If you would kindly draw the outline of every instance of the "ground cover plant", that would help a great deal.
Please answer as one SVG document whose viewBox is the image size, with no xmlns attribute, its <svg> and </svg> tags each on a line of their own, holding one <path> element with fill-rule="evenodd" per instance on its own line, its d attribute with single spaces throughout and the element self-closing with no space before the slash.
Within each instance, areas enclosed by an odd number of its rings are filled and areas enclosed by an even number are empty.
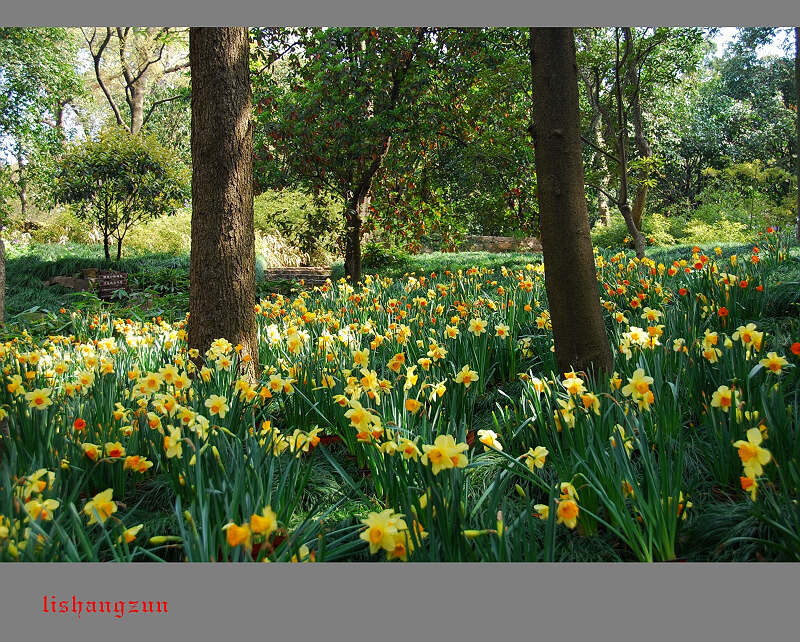
<svg viewBox="0 0 800 642">
<path fill-rule="evenodd" d="M 796 322 L 797 262 L 787 239 L 771 229 L 747 246 L 668 249 L 639 261 L 628 253 L 596 250 L 595 260 L 609 337 L 617 355 L 612 377 L 556 371 L 541 261 L 536 257 L 495 257 L 495 264 L 447 268 L 442 257 L 416 258 L 425 269 L 369 275 L 359 285 L 335 279 L 321 287 L 267 295 L 256 304 L 259 354 L 247 354 L 221 337 L 203 356 L 187 348 L 185 308 L 161 315 L 118 315 L 115 304 L 51 312 L 53 327 L 34 332 L 17 325 L 0 346 L 0 558 L 4 561 L 367 561 L 547 561 L 794 560 L 800 558 L 800 418 L 800 336 Z M 159 264 L 157 286 L 180 289 L 180 277 Z M 256 381 L 239 377 L 238 365 L 255 358 L 261 367 Z"/>
</svg>

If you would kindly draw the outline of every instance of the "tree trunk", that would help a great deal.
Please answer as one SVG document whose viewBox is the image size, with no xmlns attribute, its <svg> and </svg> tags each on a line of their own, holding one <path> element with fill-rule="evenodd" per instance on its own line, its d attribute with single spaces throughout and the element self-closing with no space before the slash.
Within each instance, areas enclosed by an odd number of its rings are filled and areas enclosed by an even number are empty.
<svg viewBox="0 0 800 642">
<path fill-rule="evenodd" d="M 348 200 L 345 213 L 346 227 L 345 272 L 353 285 L 360 280 L 362 275 L 361 256 L 361 226 L 368 212 L 371 199 L 370 194 L 362 195 L 357 194 Z"/>
<path fill-rule="evenodd" d="M 121 259 L 121 254 L 123 242 L 123 238 L 118 238 L 117 241 L 117 247 L 116 260 L 118 263 Z"/>
<path fill-rule="evenodd" d="M 607 227 L 611 226 L 611 213 L 608 199 L 605 193 L 601 192 L 598 195 L 598 212 L 600 221 L 602 226 Z M 601 185 L 605 190 L 608 186 L 608 178 L 607 175 L 602 178 Z"/>
<path fill-rule="evenodd" d="M 18 194 L 20 202 L 21 208 L 21 216 L 23 221 L 27 221 L 28 203 L 27 190 L 27 186 L 24 180 L 20 174 L 20 181 L 18 184 Z"/>
<path fill-rule="evenodd" d="M 142 76 L 136 83 L 130 86 L 130 99 L 128 102 L 131 114 L 131 121 L 130 130 L 132 134 L 138 133 L 143 125 L 144 104 L 144 100 L 146 93 L 146 76 Z"/>
<path fill-rule="evenodd" d="M 23 221 L 27 221 L 28 203 L 27 180 L 23 153 L 21 147 L 19 147 L 16 154 L 17 162 L 17 173 L 16 190 L 20 201 L 21 211 L 21 216 Z"/>
<path fill-rule="evenodd" d="M 797 162 L 797 211 L 796 234 L 796 239 L 800 244 L 800 106 L 796 110 Z M 796 103 L 800 104 L 800 27 L 795 27 L 794 31 L 795 39 L 795 79 Z"/>
<path fill-rule="evenodd" d="M 640 157 L 645 159 L 652 157 L 652 149 L 644 134 L 640 95 L 640 79 L 635 64 L 628 64 L 628 86 L 633 88 L 630 107 L 631 116 L 634 128 L 634 142 Z M 648 194 L 648 186 L 642 182 L 637 188 L 631 213 L 634 225 L 641 232 L 643 216 Z M 633 33 L 631 27 L 627 27 L 623 29 L 626 41 L 626 45 L 632 53 L 633 47 Z M 643 177 L 646 181 L 648 176 Z"/>
<path fill-rule="evenodd" d="M 257 373 L 258 350 L 255 317 L 255 249 L 253 207 L 251 92 L 249 77 L 249 46 L 247 29 L 242 27 L 190 28 L 190 59 L 192 75 L 192 199 L 190 288 L 189 346 L 204 353 L 215 339 L 222 338 L 243 346 L 243 354 L 252 357 L 244 369 L 250 378 Z"/>
<path fill-rule="evenodd" d="M 545 265 L 545 282 L 553 331 L 556 359 L 561 373 L 572 369 L 608 373 L 614 363 L 601 309 L 585 196 L 574 36 L 572 28 L 531 28 L 530 38 L 534 96 L 534 140 L 542 246 Z"/>
<path fill-rule="evenodd" d="M 611 214 L 607 195 L 609 179 L 608 176 L 608 168 L 605 156 L 600 150 L 603 144 L 602 127 L 602 114 L 598 111 L 593 115 L 592 122 L 592 131 L 594 135 L 594 142 L 597 148 L 594 153 L 594 165 L 596 169 L 601 177 L 600 181 L 603 191 L 599 191 L 598 196 L 598 216 L 601 226 L 608 227 L 611 223 Z"/>
<path fill-rule="evenodd" d="M 106 232 L 104 232 L 104 254 L 106 263 L 110 263 L 110 235 Z"/>
<path fill-rule="evenodd" d="M 628 199 L 627 135 L 627 124 L 622 99 L 621 71 L 622 63 L 620 59 L 619 38 L 619 28 L 616 28 L 615 91 L 616 95 L 618 143 L 620 180 L 620 186 L 618 202 L 618 207 L 624 219 L 633 239 L 636 255 L 640 259 L 645 257 L 643 237 L 639 227 L 635 224 Z M 625 60 L 632 54 L 632 43 L 631 39 L 626 39 L 626 49 Z"/>
<path fill-rule="evenodd" d="M 644 184 L 640 184 L 637 188 L 631 212 L 631 216 L 636 229 L 640 231 L 642 230 L 643 213 L 645 208 L 648 194 L 648 187 Z"/>
<path fill-rule="evenodd" d="M 5 320 L 5 297 L 6 283 L 5 246 L 2 238 L 0 235 L 0 325 L 4 324 Z"/>
</svg>

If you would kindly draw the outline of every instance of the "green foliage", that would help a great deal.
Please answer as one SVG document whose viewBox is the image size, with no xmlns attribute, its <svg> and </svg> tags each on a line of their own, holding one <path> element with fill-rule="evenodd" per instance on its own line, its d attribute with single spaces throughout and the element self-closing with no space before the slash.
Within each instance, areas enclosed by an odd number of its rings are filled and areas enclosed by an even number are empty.
<svg viewBox="0 0 800 642">
<path fill-rule="evenodd" d="M 84 243 L 89 242 L 89 231 L 84 223 L 78 217 L 73 214 L 69 208 L 64 208 L 63 210 L 56 212 L 43 224 L 37 229 L 32 232 L 31 236 L 33 241 L 39 243 L 61 243 L 65 242 Z"/>
<path fill-rule="evenodd" d="M 48 175 L 39 168 L 48 157 L 58 153 L 63 139 L 63 133 L 59 121 L 66 103 L 82 94 L 82 86 L 74 64 L 77 57 L 77 43 L 65 28 L 33 28 L 1 27 L 0 32 L 0 156 L 9 155 L 17 161 L 12 173 L 3 167 L 4 176 L 0 181 L 0 217 L 5 204 L 14 192 L 27 194 L 36 193 L 47 181 Z"/>
<path fill-rule="evenodd" d="M 128 248 L 138 253 L 150 252 L 156 249 L 161 252 L 176 256 L 188 254 L 191 246 L 191 208 L 181 208 L 175 214 L 162 216 L 148 221 L 145 225 L 140 225 L 131 229 L 126 239 Z"/>
<path fill-rule="evenodd" d="M 701 207 L 706 206 L 720 211 L 746 226 L 751 235 L 758 230 L 768 226 L 781 226 L 794 224 L 797 192 L 796 177 L 773 161 L 766 164 L 757 159 L 751 162 L 733 163 L 719 170 L 709 168 L 703 173 L 710 178 L 709 187 L 700 196 Z"/>
<path fill-rule="evenodd" d="M 362 253 L 362 264 L 365 269 L 374 269 L 378 270 L 386 268 L 400 268 L 406 266 L 410 260 L 410 255 L 402 249 L 379 242 L 370 242 L 364 245 Z"/>
<path fill-rule="evenodd" d="M 60 160 L 53 182 L 51 198 L 54 203 L 73 205 L 75 214 L 80 219 L 97 225 L 103 234 L 106 258 L 109 259 L 109 245 L 112 238 L 117 241 L 117 261 L 121 258 L 122 243 L 128 231 L 137 224 L 164 215 L 172 214 L 184 204 L 189 195 L 190 184 L 186 172 L 154 138 L 140 134 L 133 136 L 121 128 L 110 128 L 102 132 L 98 138 L 71 146 Z"/>
<path fill-rule="evenodd" d="M 373 214 L 367 227 L 414 251 L 423 245 L 453 251 L 464 234 L 536 234 L 538 223 L 533 147 L 527 132 L 531 119 L 531 79 L 527 29 L 513 28 L 470 29 L 437 29 L 437 38 L 447 43 L 447 53 L 441 57 L 430 79 L 431 87 L 421 103 L 413 137 L 396 140 L 374 185 Z"/>
<path fill-rule="evenodd" d="M 289 243 L 294 245 L 307 259 L 310 265 L 329 263 L 329 254 L 337 252 L 337 242 L 342 229 L 341 208 L 334 205 L 330 199 L 313 197 L 298 190 L 283 189 L 281 190 L 269 190 L 255 197 L 254 202 L 254 217 L 255 229 L 264 234 L 279 234 Z"/>
<path fill-rule="evenodd" d="M 648 214 L 643 221 L 643 232 L 648 245 L 663 246 L 692 244 L 746 243 L 752 236 L 747 225 L 740 220 L 740 212 L 736 210 L 730 212 L 716 205 L 702 206 L 690 214 L 689 220 L 684 216 L 668 216 L 658 213 Z M 618 248 L 629 247 L 629 232 L 622 217 L 618 216 L 613 218 L 610 226 L 595 225 L 591 232 L 593 244 L 601 248 Z"/>
</svg>

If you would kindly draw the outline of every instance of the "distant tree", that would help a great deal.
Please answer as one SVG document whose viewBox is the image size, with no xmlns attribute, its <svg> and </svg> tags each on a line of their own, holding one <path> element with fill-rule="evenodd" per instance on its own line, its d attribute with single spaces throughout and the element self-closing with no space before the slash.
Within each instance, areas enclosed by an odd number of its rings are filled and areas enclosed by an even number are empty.
<svg viewBox="0 0 800 642">
<path fill-rule="evenodd" d="M 84 27 L 81 31 L 91 58 L 95 80 L 113 114 L 116 124 L 134 134 L 144 127 L 153 114 L 160 106 L 176 101 L 186 103 L 189 95 L 179 85 L 172 93 L 163 91 L 165 77 L 184 71 L 189 67 L 185 38 L 187 30 L 170 27 Z"/>
<path fill-rule="evenodd" d="M 700 65 L 704 44 L 702 28 L 643 27 L 585 28 L 579 31 L 581 50 L 578 59 L 580 76 L 588 103 L 594 115 L 600 115 L 594 126 L 603 132 L 591 131 L 591 138 L 583 137 L 604 158 L 602 162 L 617 185 L 616 193 L 606 190 L 606 186 L 592 185 L 592 189 L 600 192 L 619 209 L 631 233 L 638 257 L 644 256 L 644 239 L 641 233 L 642 219 L 650 187 L 655 183 L 651 175 L 655 160 L 647 119 L 647 106 L 658 87 L 678 85 L 680 78 Z"/>
<path fill-rule="evenodd" d="M 176 163 L 171 153 L 159 145 L 154 137 L 141 134 L 132 135 L 122 128 L 111 128 L 103 132 L 98 139 L 76 144 L 70 147 L 61 159 L 53 179 L 51 198 L 54 203 L 72 205 L 76 216 L 98 226 L 103 235 L 105 259 L 110 260 L 110 247 L 112 239 L 116 241 L 116 260 L 121 258 L 123 242 L 128 231 L 137 224 L 165 215 L 173 214 L 189 197 L 189 182 L 187 172 Z"/>
<path fill-rule="evenodd" d="M 290 176 L 306 189 L 316 193 L 325 190 L 339 197 L 345 221 L 345 272 L 354 283 L 361 278 L 361 245 L 362 223 L 369 214 L 373 179 L 381 168 L 394 140 L 407 126 L 418 99 L 425 92 L 430 71 L 429 60 L 437 46 L 425 28 L 314 28 L 263 30 L 256 32 L 262 58 L 268 66 L 280 56 L 285 56 L 284 77 L 261 76 L 257 109 L 261 126 L 256 153 L 261 172 L 272 177 L 273 187 L 284 176 Z"/>
<path fill-rule="evenodd" d="M 531 28 L 530 51 L 533 81 L 533 125 L 541 233 L 545 271 L 545 281 L 554 339 L 556 360 L 561 371 L 565 372 L 573 368 L 597 373 L 611 371 L 613 359 L 601 309 L 585 196 L 574 31 L 570 28 Z"/>
<path fill-rule="evenodd" d="M 253 135 L 248 32 L 245 27 L 190 28 L 190 52 L 192 79 L 192 205 L 190 291 L 189 346 L 204 353 L 218 337 L 240 345 L 250 360 L 242 364 L 251 377 L 257 372 L 258 352 L 255 317 L 255 247 L 253 201 Z"/>
<path fill-rule="evenodd" d="M 82 84 L 74 66 L 78 47 L 76 42 L 65 28 L 30 28 L 2 27 L 0 31 L 0 151 L 16 160 L 12 173 L 12 180 L 21 208 L 22 219 L 27 218 L 32 171 L 36 169 L 37 160 L 57 154 L 64 139 L 63 130 L 65 106 L 82 93 Z"/>
<path fill-rule="evenodd" d="M 38 158 L 55 153 L 63 139 L 63 117 L 65 105 L 80 92 L 80 81 L 73 66 L 75 49 L 66 30 L 61 28 L 30 28 L 4 27 L 0 30 L 0 153 L 13 157 L 16 161 L 16 167 L 0 166 L 0 284 L 0 323 L 4 318 L 5 290 L 5 249 L 2 237 L 2 230 L 7 220 L 9 200 L 14 193 L 19 200 L 23 219 L 28 215 L 30 171 Z"/>
<path fill-rule="evenodd" d="M 797 182 L 796 238 L 800 243 L 800 107 L 800 27 L 746 27 L 738 29 L 738 37 L 730 45 L 729 63 L 738 62 L 742 70 L 738 77 L 731 74 L 730 93 L 741 92 L 740 98 L 750 98 L 758 111 L 763 111 L 762 105 L 768 106 L 774 103 L 775 90 L 777 84 L 783 97 L 783 106 L 794 112 L 794 140 L 787 140 L 786 136 L 773 137 L 782 148 L 787 149 L 787 154 L 790 158 L 794 151 L 795 160 L 793 168 Z M 758 47 L 782 39 L 787 58 L 762 62 L 757 55 Z M 765 129 L 774 131 L 776 119 L 779 123 L 781 118 L 771 114 L 764 118 Z M 788 64 L 781 64 L 787 62 L 793 48 L 793 78 Z"/>
<path fill-rule="evenodd" d="M 446 44 L 431 70 L 427 91 L 417 100 L 413 119 L 400 135 L 394 137 L 391 149 L 373 183 L 373 213 L 364 228 L 384 237 L 388 236 L 413 251 L 423 245 L 453 249 L 464 233 L 485 234 L 538 233 L 538 213 L 535 195 L 536 180 L 531 140 L 519 133 L 526 131 L 531 121 L 531 85 L 527 29 L 511 28 L 482 29 L 436 29 L 436 42 Z"/>
</svg>

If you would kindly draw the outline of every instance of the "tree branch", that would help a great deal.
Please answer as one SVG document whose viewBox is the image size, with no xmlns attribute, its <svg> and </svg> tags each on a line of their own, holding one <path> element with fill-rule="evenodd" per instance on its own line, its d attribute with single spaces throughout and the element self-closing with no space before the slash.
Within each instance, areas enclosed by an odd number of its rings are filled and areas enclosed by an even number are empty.
<svg viewBox="0 0 800 642">
<path fill-rule="evenodd" d="M 157 107 L 162 104 L 174 101 L 176 100 L 187 99 L 191 97 L 190 95 L 177 95 L 171 97 L 155 101 L 150 107 L 142 122 L 142 129 L 145 125 L 156 108 Z"/>
<path fill-rule="evenodd" d="M 600 192 L 606 196 L 610 201 L 617 205 L 618 205 L 618 198 L 614 196 L 604 189 L 596 185 L 587 183 L 586 186 L 587 188 L 594 189 Z"/>
<path fill-rule="evenodd" d="M 124 123 L 119 110 L 108 88 L 102 79 L 100 68 L 100 64 L 103 53 L 108 45 L 112 35 L 111 27 L 106 27 L 106 36 L 95 53 L 93 48 L 97 29 L 94 28 L 91 38 L 87 37 L 86 32 L 82 31 L 89 47 L 90 54 L 93 60 L 95 73 L 96 78 L 100 87 L 107 99 L 115 116 L 118 125 L 125 127 L 130 132 L 130 128 Z"/>
<path fill-rule="evenodd" d="M 583 142 L 604 155 L 618 164 L 620 164 L 620 160 L 608 152 L 602 149 L 584 136 L 582 134 L 580 137 Z"/>
</svg>

